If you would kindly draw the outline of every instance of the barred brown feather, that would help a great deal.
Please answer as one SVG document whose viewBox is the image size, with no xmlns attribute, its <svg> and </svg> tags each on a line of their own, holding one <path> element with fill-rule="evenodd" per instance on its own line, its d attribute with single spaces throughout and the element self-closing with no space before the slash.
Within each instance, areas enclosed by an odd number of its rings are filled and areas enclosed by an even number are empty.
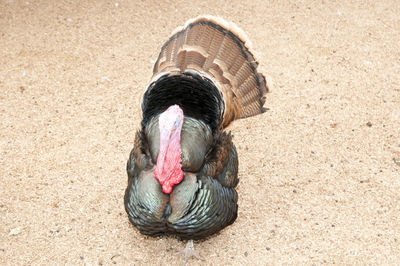
<svg viewBox="0 0 400 266">
<path fill-rule="evenodd" d="M 253 116 L 264 112 L 263 106 L 265 102 L 265 95 L 268 91 L 265 79 L 263 75 L 257 72 L 258 64 L 253 55 L 249 50 L 246 44 L 246 37 L 234 33 L 232 28 L 225 28 L 222 20 L 210 17 L 201 17 L 193 20 L 182 29 L 178 31 L 166 42 L 162 48 L 153 70 L 153 81 L 163 73 L 193 71 L 211 78 L 222 94 L 225 102 L 225 112 L 221 115 L 220 126 L 225 127 L 229 125 L 232 120 Z"/>
</svg>

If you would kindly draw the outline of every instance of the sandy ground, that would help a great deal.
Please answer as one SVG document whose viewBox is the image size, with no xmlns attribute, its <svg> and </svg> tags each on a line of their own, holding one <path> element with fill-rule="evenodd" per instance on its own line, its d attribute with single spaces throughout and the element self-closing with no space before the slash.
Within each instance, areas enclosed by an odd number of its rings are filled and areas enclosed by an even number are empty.
<svg viewBox="0 0 400 266">
<path fill-rule="evenodd" d="M 20 1 L 0 0 L 0 179 L 0 264 L 140 264 L 173 265 L 183 263 L 183 258 L 175 255 L 186 244 L 173 238 L 151 238 L 143 236 L 129 223 L 123 207 L 123 196 L 127 179 L 125 167 L 139 121 L 139 95 L 149 80 L 152 67 L 161 46 L 175 27 L 200 14 L 219 15 L 240 25 L 250 37 L 259 59 L 261 71 L 270 76 L 274 84 L 267 98 L 268 112 L 260 116 L 238 121 L 231 126 L 240 157 L 239 216 L 236 222 L 217 235 L 194 244 L 206 261 L 189 261 L 194 264 L 218 265 L 225 264 L 397 264 L 400 260 L 400 8 L 399 1 L 304 1 L 289 4 L 284 1 L 199 1 L 98 1 Z"/>
</svg>

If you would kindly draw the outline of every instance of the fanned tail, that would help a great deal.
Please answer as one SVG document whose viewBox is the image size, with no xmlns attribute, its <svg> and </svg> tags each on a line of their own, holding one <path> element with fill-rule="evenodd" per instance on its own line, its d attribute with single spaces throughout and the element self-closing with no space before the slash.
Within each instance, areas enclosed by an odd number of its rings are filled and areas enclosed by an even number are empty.
<svg viewBox="0 0 400 266">
<path fill-rule="evenodd" d="M 154 66 L 151 85 L 155 83 L 159 78 L 165 75 L 180 75 L 186 73 L 192 73 L 197 74 L 211 81 L 219 91 L 224 106 L 221 107 L 217 126 L 223 128 L 229 125 L 233 120 L 253 116 L 264 112 L 265 95 L 268 91 L 264 76 L 256 71 L 258 64 L 253 55 L 249 50 L 250 45 L 248 39 L 241 29 L 234 24 L 212 16 L 202 16 L 188 21 L 183 27 L 178 28 L 164 45 Z"/>
</svg>

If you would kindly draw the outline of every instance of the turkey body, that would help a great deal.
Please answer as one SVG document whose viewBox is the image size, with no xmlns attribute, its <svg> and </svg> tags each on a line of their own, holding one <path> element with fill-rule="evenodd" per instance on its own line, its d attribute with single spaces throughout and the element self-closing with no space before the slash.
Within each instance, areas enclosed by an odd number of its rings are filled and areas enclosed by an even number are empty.
<svg viewBox="0 0 400 266">
<path fill-rule="evenodd" d="M 217 18 L 206 16 L 190 20 L 165 43 L 155 64 L 152 79 L 143 96 L 142 103 L 142 124 L 136 135 L 134 145 L 127 162 L 128 184 L 124 197 L 125 208 L 130 221 L 144 234 L 154 236 L 166 234 L 172 234 L 184 239 L 199 239 L 214 234 L 235 221 L 238 209 L 238 196 L 235 188 L 238 183 L 238 156 L 230 134 L 224 130 L 233 120 L 248 117 L 262 113 L 267 89 L 264 77 L 257 70 L 257 63 L 248 48 L 247 39 L 236 26 Z M 168 188 L 162 186 L 158 170 L 167 164 L 168 159 L 162 160 L 165 153 L 163 139 L 165 118 L 171 107 L 180 110 L 183 114 L 182 122 L 177 115 L 171 124 L 179 138 L 178 162 L 176 164 L 184 176 Z M 167 149 L 173 144 L 166 144 Z M 180 127 L 176 126 L 181 121 Z"/>
</svg>

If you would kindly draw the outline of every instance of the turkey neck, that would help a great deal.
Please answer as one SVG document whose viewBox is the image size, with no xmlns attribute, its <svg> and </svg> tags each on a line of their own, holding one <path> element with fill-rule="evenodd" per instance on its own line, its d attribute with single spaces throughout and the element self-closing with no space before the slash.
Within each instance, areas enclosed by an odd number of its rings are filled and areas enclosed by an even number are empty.
<svg viewBox="0 0 400 266">
<path fill-rule="evenodd" d="M 181 166 L 182 171 L 195 173 L 199 172 L 207 153 L 209 150 L 213 142 L 213 136 L 211 128 L 206 124 L 203 121 L 192 118 L 193 117 L 184 116 L 180 139 L 182 167 Z M 156 116 L 147 124 L 144 130 L 147 141 L 148 141 L 151 158 L 154 164 L 157 163 L 160 152 L 160 133 L 161 133 L 159 120 L 161 119 L 160 116 Z"/>
</svg>

